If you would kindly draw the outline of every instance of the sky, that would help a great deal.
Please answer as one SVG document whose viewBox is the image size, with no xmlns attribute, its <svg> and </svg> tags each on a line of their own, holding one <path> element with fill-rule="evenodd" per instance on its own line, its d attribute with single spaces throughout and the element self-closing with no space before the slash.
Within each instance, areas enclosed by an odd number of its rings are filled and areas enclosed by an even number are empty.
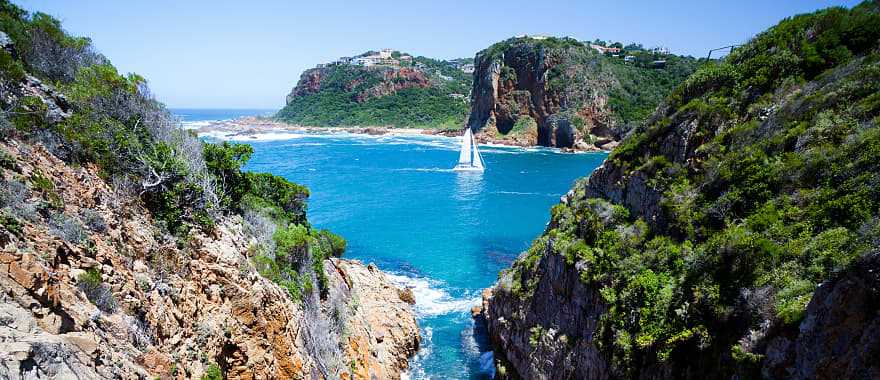
<svg viewBox="0 0 880 380">
<path fill-rule="evenodd" d="M 498 41 L 520 34 L 566 36 L 582 40 L 602 39 L 626 43 L 638 42 L 647 47 L 663 46 L 678 54 L 705 56 L 709 49 L 743 42 L 786 17 L 834 5 L 855 6 L 858 0 L 746 0 L 732 1 L 698 0 L 667 1 L 651 0 L 591 0 L 419 1 L 360 1 L 314 0 L 310 1 L 256 0 L 245 1 L 155 0 L 147 1 L 11 0 L 27 10 L 45 12 L 60 19 L 68 33 L 91 38 L 98 50 L 110 59 L 121 72 L 135 72 L 147 78 L 154 94 L 171 108 L 248 108 L 279 109 L 303 70 L 339 57 L 386 48 L 439 59 L 468 57 Z"/>
</svg>

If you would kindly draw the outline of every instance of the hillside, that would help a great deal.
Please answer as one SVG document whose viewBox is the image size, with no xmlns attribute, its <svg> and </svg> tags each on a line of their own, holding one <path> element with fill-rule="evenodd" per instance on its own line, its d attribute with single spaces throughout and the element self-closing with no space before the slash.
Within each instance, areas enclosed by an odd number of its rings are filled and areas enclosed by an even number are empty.
<svg viewBox="0 0 880 380">
<path fill-rule="evenodd" d="M 88 39 L 67 35 L 57 20 L 43 13 L 29 14 L 5 0 L 0 0 L 0 289 L 0 379 L 63 378 L 294 378 L 399 379 L 420 342 L 410 292 L 396 288 L 378 268 L 339 258 L 345 252 L 345 240 L 329 231 L 312 228 L 306 214 L 308 189 L 273 175 L 240 171 L 253 152 L 249 145 L 207 144 L 179 126 L 163 105 L 151 97 L 145 79 L 135 74 L 121 75 L 107 58 L 95 52 Z"/>
<path fill-rule="evenodd" d="M 646 52 L 625 51 L 614 57 L 610 52 L 603 54 L 589 45 L 567 38 L 541 37 L 518 37 L 499 42 L 476 54 L 470 117 L 468 123 L 469 127 L 491 137 L 530 141 L 530 145 L 610 149 L 636 125 L 644 120 L 671 90 L 696 69 L 697 59 L 669 54 L 650 54 Z M 656 68 L 647 61 L 653 59 L 658 61 Z M 628 62 L 628 54 L 635 60 Z"/>
<path fill-rule="evenodd" d="M 462 66 L 468 64 L 467 60 L 441 61 L 423 57 L 416 57 L 396 51 L 384 50 L 380 52 L 369 52 L 353 57 L 344 57 L 337 61 L 306 70 L 287 98 L 285 107 L 277 113 L 276 117 L 287 122 L 308 126 L 377 126 L 399 128 L 433 128 L 456 129 L 464 125 L 468 109 L 467 96 L 471 86 L 471 74 L 462 70 Z"/>
<path fill-rule="evenodd" d="M 677 87 L 657 110 L 613 151 L 604 165 L 574 187 L 553 210 L 547 229 L 484 296 L 483 311 L 495 349 L 496 364 L 501 378 L 641 379 L 718 378 L 868 379 L 880 377 L 880 286 L 880 96 L 880 10 L 877 2 L 865 2 L 852 9 L 832 8 L 786 19 L 735 50 L 721 62 L 706 65 Z"/>
</svg>

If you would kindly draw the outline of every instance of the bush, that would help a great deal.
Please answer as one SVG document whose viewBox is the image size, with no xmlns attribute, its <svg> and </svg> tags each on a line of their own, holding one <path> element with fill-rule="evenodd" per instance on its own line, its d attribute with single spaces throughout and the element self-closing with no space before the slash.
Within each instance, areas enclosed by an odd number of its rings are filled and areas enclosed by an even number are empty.
<svg viewBox="0 0 880 380">
<path fill-rule="evenodd" d="M 69 243 L 76 245 L 82 244 L 88 236 L 77 219 L 69 217 L 62 213 L 54 213 L 50 218 L 49 224 L 51 233 L 56 236 Z"/>
<path fill-rule="evenodd" d="M 91 230 L 98 233 L 104 233 L 107 229 L 107 225 L 105 221 L 101 215 L 96 211 L 88 208 L 84 208 L 80 210 L 81 219 L 87 227 Z"/>
<path fill-rule="evenodd" d="M 211 363 L 208 367 L 205 374 L 201 378 L 201 380 L 223 380 L 224 378 L 220 367 L 213 363 Z"/>
<path fill-rule="evenodd" d="M 20 237 L 22 236 L 23 230 L 22 224 L 13 216 L 8 214 L 5 210 L 0 210 L 0 225 L 5 229 L 14 235 Z"/>
<path fill-rule="evenodd" d="M 117 303 L 108 285 L 104 284 L 99 270 L 95 269 L 89 269 L 77 278 L 77 287 L 84 292 L 88 300 L 94 304 L 101 311 L 107 313 L 114 313 L 117 307 Z"/>
</svg>

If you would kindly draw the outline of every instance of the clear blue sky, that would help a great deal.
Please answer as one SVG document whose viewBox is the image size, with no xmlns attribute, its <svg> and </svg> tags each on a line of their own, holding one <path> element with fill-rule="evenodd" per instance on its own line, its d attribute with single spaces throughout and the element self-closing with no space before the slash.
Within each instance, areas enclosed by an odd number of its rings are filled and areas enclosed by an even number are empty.
<svg viewBox="0 0 880 380">
<path fill-rule="evenodd" d="M 12 0 L 28 10 L 39 10 L 60 18 L 70 33 L 91 37 L 95 44 L 122 72 L 136 72 L 146 77 L 157 97 L 171 107 L 228 108 L 281 108 L 285 97 L 303 70 L 338 57 L 386 47 L 440 59 L 467 57 L 493 43 L 518 34 L 539 34 L 642 43 L 647 47 L 666 46 L 674 53 L 704 56 L 710 48 L 741 42 L 788 16 L 834 5 L 854 6 L 858 0 L 817 0 L 667 1 L 649 0 L 583 1 L 549 0 L 461 1 L 338 1 L 334 0 L 302 1 L 176 1 L 170 0 L 130 1 Z"/>
</svg>

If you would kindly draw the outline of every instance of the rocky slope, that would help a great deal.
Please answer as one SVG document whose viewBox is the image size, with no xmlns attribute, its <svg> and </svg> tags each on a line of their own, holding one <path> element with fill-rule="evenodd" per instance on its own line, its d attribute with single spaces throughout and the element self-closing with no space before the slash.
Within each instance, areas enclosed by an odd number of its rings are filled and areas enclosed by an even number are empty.
<svg viewBox="0 0 880 380">
<path fill-rule="evenodd" d="M 367 52 L 359 56 L 318 66 L 303 72 L 297 84 L 286 97 L 286 106 L 275 116 L 287 122 L 314 127 L 340 127 L 365 126 L 411 128 L 460 128 L 467 113 L 466 97 L 471 85 L 471 77 L 460 69 L 462 63 L 458 61 L 441 61 L 423 57 L 413 57 L 397 51 L 388 53 L 390 57 L 368 66 L 364 66 L 349 60 L 372 56 Z"/>
<path fill-rule="evenodd" d="M 95 167 L 72 169 L 39 146 L 31 146 L 14 140 L 0 145 L 0 150 L 12 169 L 3 169 L 3 184 L 7 189 L 20 187 L 19 201 L 36 206 L 29 220 L 4 214 L 4 226 L 0 231 L 0 282 L 2 289 L 0 340 L 0 378 L 19 378 L 76 376 L 82 378 L 143 377 L 200 378 L 211 363 L 216 363 L 227 378 L 310 378 L 317 377 L 398 378 L 407 365 L 407 358 L 416 352 L 420 337 L 411 307 L 378 269 L 350 261 L 331 258 L 323 263 L 329 278 L 329 296 L 322 300 L 316 296 L 300 304 L 291 300 L 286 291 L 259 274 L 249 260 L 249 249 L 254 242 L 240 216 L 222 220 L 213 234 L 192 233 L 183 247 L 164 237 L 138 201 L 119 197 L 97 176 Z M 51 183 L 62 206 L 56 209 L 40 209 L 39 202 L 46 196 L 17 181 L 37 175 Z M 101 308 L 87 298 L 86 292 L 101 292 Z M 87 274 L 96 273 L 98 284 L 87 284 Z M 38 213 L 51 213 L 52 217 L 44 218 Z"/>
<path fill-rule="evenodd" d="M 512 139 L 527 139 L 534 145 L 587 149 L 595 148 L 611 149 L 633 126 L 644 118 L 643 111 L 653 109 L 672 88 L 694 71 L 694 60 L 670 55 L 663 57 L 668 62 L 665 68 L 644 68 L 624 63 L 622 57 L 606 57 L 580 42 L 570 39 L 519 37 L 500 42 L 476 54 L 469 127 L 488 136 L 508 136 Z"/>
<path fill-rule="evenodd" d="M 696 378 L 877 378 L 880 374 L 877 286 L 880 257 L 880 171 L 878 86 L 880 10 L 875 2 L 866 2 L 852 9 L 834 8 L 787 19 L 736 50 L 722 62 L 703 67 L 680 86 L 643 126 L 638 127 L 587 180 L 579 181 L 554 209 L 546 231 L 484 295 L 483 309 L 501 378 L 642 378 L 649 379 Z"/>
</svg>

